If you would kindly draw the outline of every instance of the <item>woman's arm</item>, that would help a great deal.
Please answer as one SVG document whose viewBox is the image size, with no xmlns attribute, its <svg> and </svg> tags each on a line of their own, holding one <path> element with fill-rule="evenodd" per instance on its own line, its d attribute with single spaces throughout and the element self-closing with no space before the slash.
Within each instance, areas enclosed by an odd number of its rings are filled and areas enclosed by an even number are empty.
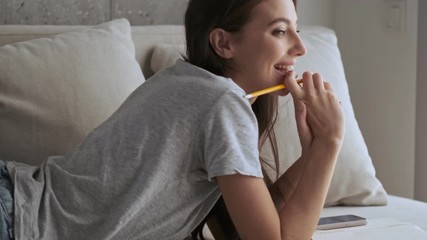
<svg viewBox="0 0 427 240">
<path fill-rule="evenodd" d="M 299 213 L 303 218 L 311 213 L 319 216 L 323 208 L 326 197 L 344 135 L 344 120 L 341 106 L 332 89 L 329 83 L 325 83 L 319 74 L 312 74 L 307 72 L 303 74 L 303 88 L 299 87 L 292 78 L 292 74 L 285 79 L 285 81 L 294 99 L 297 126 L 302 148 L 302 156 L 295 165 L 285 173 L 273 188 L 282 196 L 282 201 L 278 201 L 279 211 L 288 212 L 286 215 L 292 216 Z M 318 217 L 314 219 L 308 216 L 306 224 L 313 226 L 313 232 L 318 222 Z M 299 227 L 291 221 L 290 229 L 295 229 Z M 290 189 L 290 194 L 284 194 Z M 314 201 L 307 198 L 314 198 Z M 294 210 L 298 213 L 293 214 Z"/>
<path fill-rule="evenodd" d="M 298 184 L 300 178 L 302 174 L 305 164 L 304 158 L 301 157 L 296 161 L 270 186 L 268 186 L 270 194 L 275 205 L 277 210 L 279 210 L 285 205 L 287 201 L 292 195 L 295 188 Z"/>
<path fill-rule="evenodd" d="M 307 158 L 301 157 L 288 169 L 272 186 L 269 186 L 270 193 L 277 208 L 280 209 L 286 202 L 292 194 L 300 179 L 303 172 L 306 161 Z M 302 155 L 310 148 L 314 138 L 313 133 L 307 122 L 307 110 L 303 102 L 295 97 L 294 96 L 295 104 L 295 112 L 297 127 L 303 152 Z M 309 90 L 315 88 L 312 75 L 307 73 L 305 75 L 306 80 L 305 81 L 308 85 L 305 90 Z M 329 83 L 323 83 L 323 88 L 326 90 L 332 90 Z M 336 123 L 339 128 L 342 123 L 342 118 L 338 116 Z M 295 73 L 293 72 L 287 76 L 287 79 L 295 78 Z M 319 74 L 316 78 L 317 84 L 322 84 Z M 294 85 L 293 87 L 293 91 L 298 90 L 302 90 Z M 292 81 L 290 88 L 292 88 Z M 340 131 L 337 132 L 341 135 Z"/>
<path fill-rule="evenodd" d="M 227 209 L 241 239 L 266 239 L 277 240 L 281 239 L 280 226 L 280 219 L 263 179 L 259 178 L 234 174 L 236 175 L 219 176 L 216 178 L 220 188 Z"/>
<path fill-rule="evenodd" d="M 262 179 L 239 175 L 221 176 L 217 178 L 226 205 L 232 219 L 242 239 L 310 239 L 315 229 L 326 198 L 338 154 L 342 143 L 344 122 L 340 105 L 328 83 L 324 83 L 319 74 L 303 73 L 304 87 L 299 87 L 296 83 L 294 77 L 288 77 L 286 83 L 296 103 L 296 109 L 297 125 L 303 150 L 301 157 L 271 190 L 282 197 L 277 210 L 267 188 Z"/>
<path fill-rule="evenodd" d="M 329 144 L 313 142 L 313 151 L 303 158 L 316 158 L 330 163 L 328 164 L 321 164 L 322 161 L 314 161 L 307 163 L 302 173 L 300 181 L 287 201 L 279 210 L 277 210 L 263 179 L 239 175 L 218 176 L 217 179 L 219 185 L 227 208 L 241 239 L 290 239 L 294 240 L 301 239 L 306 240 L 311 238 L 317 224 L 326 196 L 333 170 L 338 150 L 332 151 L 328 150 Z M 338 143 L 335 148 L 339 149 Z"/>
</svg>

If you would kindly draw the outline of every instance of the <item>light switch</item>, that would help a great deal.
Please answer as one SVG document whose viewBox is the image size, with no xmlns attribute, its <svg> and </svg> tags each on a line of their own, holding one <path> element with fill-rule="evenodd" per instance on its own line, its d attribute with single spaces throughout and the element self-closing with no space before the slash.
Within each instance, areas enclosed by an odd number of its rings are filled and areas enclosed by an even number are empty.
<svg viewBox="0 0 427 240">
<path fill-rule="evenodd" d="M 385 0 L 385 27 L 390 30 L 399 31 L 403 31 L 405 30 L 406 18 L 406 0 Z"/>
</svg>

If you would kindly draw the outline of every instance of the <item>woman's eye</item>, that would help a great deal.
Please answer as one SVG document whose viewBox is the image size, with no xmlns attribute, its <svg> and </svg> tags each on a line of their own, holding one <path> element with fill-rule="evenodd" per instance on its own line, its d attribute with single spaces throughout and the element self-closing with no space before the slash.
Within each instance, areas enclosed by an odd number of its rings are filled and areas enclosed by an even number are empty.
<svg viewBox="0 0 427 240">
<path fill-rule="evenodd" d="M 280 36 L 284 36 L 286 34 L 286 30 L 282 30 L 280 29 L 281 30 L 276 30 L 275 29 L 274 34 Z"/>
</svg>

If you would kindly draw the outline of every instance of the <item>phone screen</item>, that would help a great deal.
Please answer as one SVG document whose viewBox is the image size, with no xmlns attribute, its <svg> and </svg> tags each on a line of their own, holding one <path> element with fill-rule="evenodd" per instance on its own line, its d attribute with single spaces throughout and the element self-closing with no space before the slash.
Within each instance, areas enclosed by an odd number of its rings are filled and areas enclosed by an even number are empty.
<svg viewBox="0 0 427 240">
<path fill-rule="evenodd" d="M 341 215 L 339 216 L 323 217 L 319 219 L 317 230 L 325 230 L 338 228 L 349 227 L 365 225 L 367 224 L 367 219 L 359 216 L 353 215 Z"/>
<path fill-rule="evenodd" d="M 339 215 L 341 216 L 324 217 L 319 219 L 319 225 L 335 223 L 344 222 L 346 222 L 358 220 L 367 220 L 364 218 L 359 216 L 353 215 Z"/>
</svg>

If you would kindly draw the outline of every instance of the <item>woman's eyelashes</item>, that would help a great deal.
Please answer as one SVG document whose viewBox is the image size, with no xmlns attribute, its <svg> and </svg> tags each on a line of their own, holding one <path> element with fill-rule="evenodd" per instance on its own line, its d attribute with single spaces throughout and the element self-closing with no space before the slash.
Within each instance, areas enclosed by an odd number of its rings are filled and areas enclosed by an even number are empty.
<svg viewBox="0 0 427 240">
<path fill-rule="evenodd" d="M 273 35 L 278 36 L 285 36 L 288 31 L 289 30 L 281 29 L 277 29 L 273 31 Z M 297 29 L 295 31 L 298 35 L 300 31 L 301 30 Z"/>
<path fill-rule="evenodd" d="M 278 36 L 285 36 L 287 31 L 283 29 L 277 29 L 273 31 L 273 35 Z"/>
</svg>

